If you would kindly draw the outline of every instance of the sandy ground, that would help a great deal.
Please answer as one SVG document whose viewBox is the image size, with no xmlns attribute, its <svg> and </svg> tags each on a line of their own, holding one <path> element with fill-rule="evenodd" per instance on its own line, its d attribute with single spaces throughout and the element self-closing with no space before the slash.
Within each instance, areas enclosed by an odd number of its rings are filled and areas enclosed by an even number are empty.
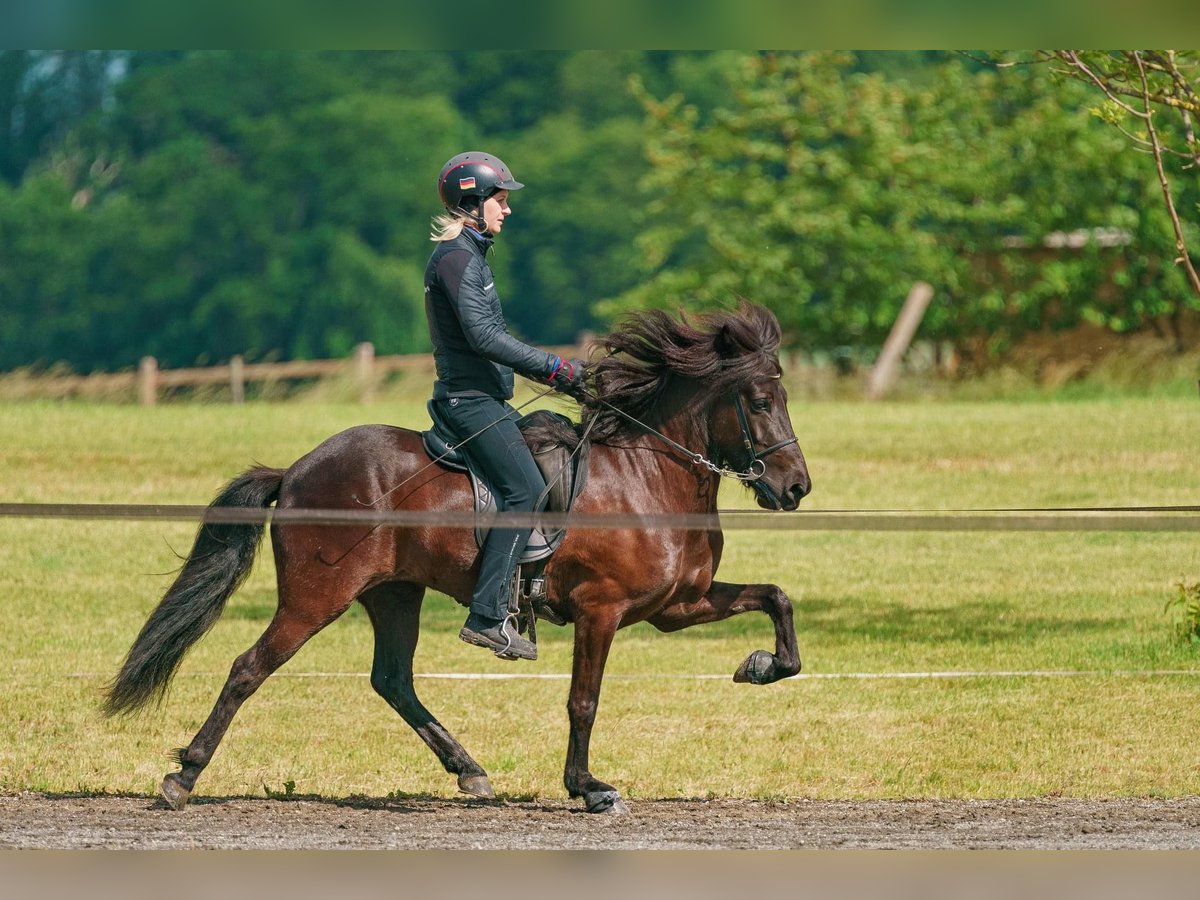
<svg viewBox="0 0 1200 900">
<path fill-rule="evenodd" d="M 161 800 L 147 797 L 26 794 L 0 796 L 0 849 L 138 848 L 143 849 L 607 849 L 822 849 L 845 848 L 939 849 L 1200 849 L 1200 797 L 1182 799 L 808 802 L 773 803 L 738 800 L 631 800 L 627 815 L 589 815 L 574 801 L 490 802 L 467 799 L 422 798 L 398 800 L 289 798 L 284 800 L 198 797 L 182 812 L 170 811 Z"/>
</svg>

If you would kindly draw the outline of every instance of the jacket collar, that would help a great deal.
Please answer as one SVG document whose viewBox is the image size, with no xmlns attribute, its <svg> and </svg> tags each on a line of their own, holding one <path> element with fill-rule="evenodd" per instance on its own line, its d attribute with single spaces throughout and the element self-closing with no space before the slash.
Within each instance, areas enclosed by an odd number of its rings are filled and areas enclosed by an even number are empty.
<svg viewBox="0 0 1200 900">
<path fill-rule="evenodd" d="M 494 239 L 488 235 L 484 235 L 468 225 L 463 226 L 462 233 L 467 235 L 477 243 L 485 254 L 494 245 Z"/>
</svg>

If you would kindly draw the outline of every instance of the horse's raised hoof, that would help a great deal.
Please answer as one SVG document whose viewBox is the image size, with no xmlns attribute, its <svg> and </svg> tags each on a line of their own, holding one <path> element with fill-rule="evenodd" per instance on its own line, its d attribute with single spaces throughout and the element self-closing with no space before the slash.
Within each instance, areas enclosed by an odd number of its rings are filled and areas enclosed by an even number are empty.
<svg viewBox="0 0 1200 900">
<path fill-rule="evenodd" d="M 495 794 L 488 778 L 484 775 L 475 775 L 471 776 L 458 776 L 458 786 L 460 791 L 469 795 L 484 799 L 495 799 Z"/>
<path fill-rule="evenodd" d="M 759 685 L 770 683 L 776 680 L 775 675 L 777 659 L 774 655 L 764 650 L 756 650 L 749 655 L 738 668 L 733 677 L 733 681 L 739 683 L 749 683 Z"/>
<path fill-rule="evenodd" d="M 171 809 L 180 811 L 185 808 L 190 798 L 190 791 L 184 787 L 176 773 L 170 773 L 164 777 L 158 790 Z"/>
<path fill-rule="evenodd" d="M 620 797 L 619 792 L 615 790 L 605 790 L 585 793 L 583 798 L 588 812 L 599 814 L 625 814 L 629 812 L 628 808 Z"/>
</svg>

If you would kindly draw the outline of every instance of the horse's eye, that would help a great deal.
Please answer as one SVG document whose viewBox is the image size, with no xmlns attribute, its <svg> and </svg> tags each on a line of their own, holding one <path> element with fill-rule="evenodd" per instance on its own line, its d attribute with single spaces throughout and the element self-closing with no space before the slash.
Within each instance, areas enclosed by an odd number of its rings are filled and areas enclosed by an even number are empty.
<svg viewBox="0 0 1200 900">
<path fill-rule="evenodd" d="M 757 398 L 751 401 L 751 407 L 754 412 L 768 412 L 771 406 L 771 402 L 769 398 Z"/>
</svg>

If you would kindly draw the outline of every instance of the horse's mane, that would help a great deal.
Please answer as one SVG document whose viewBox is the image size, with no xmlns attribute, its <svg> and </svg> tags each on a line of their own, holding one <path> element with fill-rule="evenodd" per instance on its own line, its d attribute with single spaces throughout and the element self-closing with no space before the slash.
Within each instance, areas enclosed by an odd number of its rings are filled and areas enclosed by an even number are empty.
<svg viewBox="0 0 1200 900">
<path fill-rule="evenodd" d="M 696 392 L 708 396 L 728 393 L 753 380 L 778 375 L 777 358 L 781 335 L 777 318 L 767 309 L 742 300 L 737 311 L 717 311 L 688 316 L 682 312 L 675 316 L 657 309 L 628 314 L 609 335 L 598 342 L 607 354 L 589 364 L 586 383 L 591 394 L 651 427 L 661 425 L 665 410 L 664 395 L 673 380 L 684 379 L 695 382 Z M 579 442 L 581 433 L 598 442 L 641 432 L 637 426 L 594 399 L 582 403 L 582 423 L 574 428 L 558 417 L 539 417 L 524 425 L 525 436 L 531 445 L 564 444 L 573 449 Z"/>
<path fill-rule="evenodd" d="M 666 406 L 663 398 L 670 384 L 679 379 L 691 380 L 706 397 L 730 392 L 753 380 L 778 374 L 777 357 L 781 335 L 777 318 L 766 308 L 742 301 L 736 311 L 714 311 L 689 317 L 681 311 L 676 317 L 658 309 L 628 314 L 600 344 L 608 354 L 588 366 L 588 386 L 594 395 L 649 426 L 660 425 Z M 601 441 L 640 430 L 634 425 L 602 404 L 589 400 L 583 404 L 583 428 L 591 426 L 590 439 Z"/>
</svg>

